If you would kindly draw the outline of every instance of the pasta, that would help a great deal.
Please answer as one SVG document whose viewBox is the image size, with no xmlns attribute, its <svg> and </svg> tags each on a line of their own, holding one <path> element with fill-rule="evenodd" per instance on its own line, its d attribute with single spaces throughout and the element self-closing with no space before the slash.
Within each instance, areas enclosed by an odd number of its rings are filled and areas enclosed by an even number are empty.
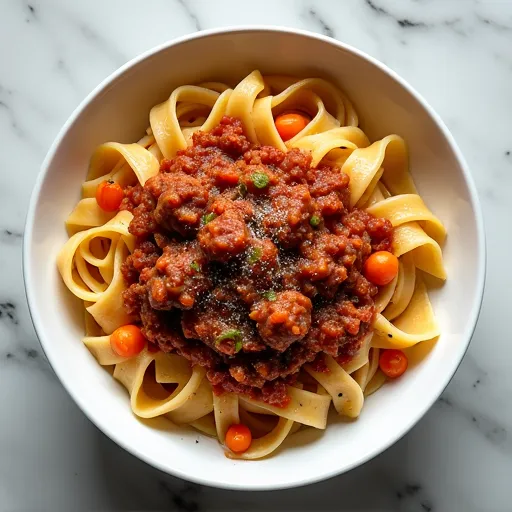
<svg viewBox="0 0 512 512">
<path fill-rule="evenodd" d="M 97 147 L 92 156 L 81 199 L 65 223 L 70 238 L 58 254 L 57 267 L 69 291 L 84 302 L 85 335 L 82 341 L 100 365 L 113 368 L 113 376 L 128 390 L 132 412 L 141 419 L 163 416 L 177 425 L 188 425 L 224 443 L 230 427 L 242 423 L 252 432 L 252 444 L 242 451 L 226 450 L 228 457 L 251 460 L 269 456 L 295 431 L 308 427 L 325 429 L 331 405 L 341 417 L 358 418 L 367 397 L 383 385 L 387 378 L 378 360 L 387 349 L 401 350 L 437 337 L 440 333 L 422 273 L 446 280 L 441 248 L 446 236 L 445 228 L 420 197 L 409 172 L 405 140 L 394 134 L 372 143 L 358 126 L 358 118 L 353 104 L 337 86 L 319 78 L 298 79 L 286 76 L 263 76 L 257 69 L 232 88 L 228 84 L 213 82 L 177 87 L 166 101 L 150 110 L 148 132 L 135 144 L 109 142 Z M 136 232 L 139 214 L 133 208 L 103 208 L 96 193 L 102 183 L 118 185 L 126 196 L 128 190 L 145 191 L 144 185 L 153 187 L 162 165 L 172 170 L 173 159 L 186 153 L 192 163 L 195 154 L 187 152 L 199 135 L 216 129 L 226 119 L 234 119 L 242 126 L 244 140 L 261 153 L 260 146 L 270 146 L 281 154 L 308 155 L 308 164 L 313 172 L 339 172 L 347 178 L 346 210 L 365 211 L 368 219 L 385 219 L 392 230 L 391 252 L 399 259 L 396 271 L 386 283 L 375 288 L 368 318 L 344 324 L 345 337 L 354 329 L 354 349 L 343 354 L 340 347 L 319 350 L 286 376 L 280 375 L 284 396 L 278 404 L 263 393 L 249 395 L 220 385 L 210 367 L 199 362 L 200 346 L 188 328 L 182 316 L 183 335 L 168 348 L 150 338 L 157 323 L 141 326 L 144 336 L 137 351 L 116 349 L 113 339 L 123 326 L 140 323 L 140 316 L 126 304 L 128 286 L 138 286 L 149 271 L 138 269 L 134 283 L 126 280 L 126 263 L 144 244 L 144 237 Z M 179 289 L 172 307 L 154 303 L 168 298 L 169 289 L 154 290 L 150 301 L 161 329 L 179 329 L 173 310 L 187 311 L 209 285 L 206 278 L 198 276 L 192 296 Z M 255 322 L 264 340 L 267 315 L 276 315 L 276 304 L 285 298 L 298 316 L 310 314 L 311 300 L 285 287 L 276 303 L 276 292 L 271 290 L 251 309 L 250 320 Z M 206 349 L 221 347 L 222 358 L 251 350 L 280 355 L 288 350 L 290 342 L 277 337 L 263 348 L 249 348 L 243 326 L 205 343 Z M 284 141 L 276 119 L 285 113 L 307 116 L 304 126 Z M 322 216 L 308 214 L 307 236 L 316 238 L 329 221 L 327 210 L 335 203 L 324 201 Z M 319 285 L 316 273 L 308 282 L 311 297 L 320 292 L 328 309 L 346 273 L 329 296 L 329 282 Z M 269 187 L 269 175 L 252 174 L 254 202 L 257 206 L 258 189 Z M 189 247 L 187 224 L 167 224 L 166 229 L 178 233 L 183 247 Z M 210 203 L 193 198 L 204 211 L 201 227 L 224 212 L 208 210 Z M 307 326 L 298 322 L 290 327 L 297 340 L 316 329 L 308 318 Z M 207 263 L 202 252 L 189 266 L 199 274 Z M 243 248 L 256 263 L 266 246 Z M 210 259 L 229 265 L 219 252 L 206 253 Z M 234 186 L 241 187 L 243 199 L 248 188 L 237 174 Z M 271 359 L 262 370 L 257 361 L 253 365 L 264 377 L 271 367 Z M 158 234 L 160 249 L 173 242 Z M 222 141 L 229 153 L 233 139 L 227 136 Z M 276 244 L 291 247 L 290 239 L 280 238 Z M 355 257 L 342 260 L 347 268 L 355 264 Z M 151 262 L 164 273 L 162 259 Z M 158 218 L 156 206 L 148 218 Z M 183 218 L 189 219 L 193 214 L 189 208 Z M 220 179 L 231 180 L 230 174 L 222 174 Z M 354 298 L 352 308 L 362 307 Z M 307 247 L 300 253 L 307 259 Z M 251 161 L 243 165 L 262 165 Z"/>
</svg>

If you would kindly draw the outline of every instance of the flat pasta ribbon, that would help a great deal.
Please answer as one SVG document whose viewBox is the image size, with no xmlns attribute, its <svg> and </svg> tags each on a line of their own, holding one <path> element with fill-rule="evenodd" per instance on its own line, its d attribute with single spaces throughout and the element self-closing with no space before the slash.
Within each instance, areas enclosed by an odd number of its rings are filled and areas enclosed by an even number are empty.
<svg viewBox="0 0 512 512">
<path fill-rule="evenodd" d="M 416 270 L 412 253 L 405 253 L 399 260 L 399 269 L 396 280 L 396 285 L 394 288 L 393 294 L 386 306 L 383 312 L 384 317 L 391 321 L 403 313 L 409 304 L 414 292 L 416 277 Z M 379 308 L 379 314 L 383 310 Z"/>
<path fill-rule="evenodd" d="M 274 452 L 283 442 L 289 434 L 295 422 L 284 417 L 280 417 L 278 422 L 274 429 L 263 437 L 253 440 L 248 450 L 242 453 L 238 454 L 231 452 L 226 452 L 226 455 L 230 458 L 247 460 L 260 459 Z"/>
<path fill-rule="evenodd" d="M 82 339 L 84 344 L 95 358 L 101 366 L 106 366 L 121 363 L 127 360 L 127 358 L 118 355 L 112 350 L 110 342 L 110 335 L 103 336 L 87 336 Z"/>
<path fill-rule="evenodd" d="M 239 397 L 234 393 L 224 393 L 219 396 L 213 394 L 213 400 L 214 414 L 217 433 L 217 436 L 220 442 L 223 443 L 228 429 L 231 425 L 240 423 L 239 410 Z"/>
<path fill-rule="evenodd" d="M 397 226 L 394 230 L 392 248 L 394 254 L 399 257 L 407 253 L 411 253 L 416 267 L 442 280 L 446 280 L 446 272 L 444 268 L 441 248 L 437 242 L 426 234 L 417 222 L 410 222 Z"/>
<path fill-rule="evenodd" d="M 258 139 L 261 144 L 275 147 L 283 151 L 287 151 L 287 146 L 293 147 L 294 143 L 306 136 L 320 133 L 340 126 L 340 122 L 328 112 L 321 98 L 312 91 L 301 89 L 300 82 L 291 86 L 277 96 L 266 96 L 255 101 L 253 112 L 253 120 Z M 274 116 L 286 110 L 299 110 L 307 113 L 313 117 L 303 130 L 285 143 L 279 134 L 274 122 Z"/>
<path fill-rule="evenodd" d="M 305 365 L 304 369 L 324 387 L 331 397 L 335 408 L 340 415 L 344 415 L 353 418 L 359 416 L 364 401 L 364 397 L 361 389 L 355 380 L 330 356 L 325 356 L 325 363 L 329 370 L 328 373 L 314 371 L 310 365 Z"/>
<path fill-rule="evenodd" d="M 363 148 L 369 145 L 369 141 L 363 131 L 356 127 L 349 126 L 347 127 L 334 128 L 325 132 L 317 134 L 305 136 L 290 144 L 291 147 L 297 148 L 302 150 L 311 151 L 312 157 L 312 166 L 316 167 L 325 156 L 333 150 L 342 147 L 351 150 L 357 150 L 357 148 Z"/>
<path fill-rule="evenodd" d="M 338 88 L 328 81 L 320 78 L 310 78 L 299 80 L 295 77 L 280 75 L 268 75 L 264 77 L 266 83 L 270 88 L 271 92 L 278 95 L 284 92 L 287 97 L 291 96 L 295 91 L 302 90 L 308 90 L 320 97 L 326 109 L 338 122 L 340 126 L 358 126 L 358 117 L 352 103 L 346 95 Z"/>
<path fill-rule="evenodd" d="M 253 400 L 245 396 L 240 396 L 239 399 L 247 410 L 260 413 L 271 413 L 297 422 L 306 425 L 325 430 L 327 421 L 327 415 L 331 401 L 331 397 L 319 395 L 318 394 L 288 386 L 287 391 L 291 399 L 290 403 L 287 407 L 283 408 L 276 407 L 263 402 Z"/>
<path fill-rule="evenodd" d="M 86 309 L 101 327 L 105 333 L 110 334 L 118 328 L 132 322 L 132 317 L 126 313 L 123 303 L 123 293 L 126 288 L 126 284 L 121 271 L 121 266 L 129 254 L 128 249 L 122 236 L 117 241 L 115 250 L 113 266 L 114 272 L 107 288 L 101 294 L 96 302 Z"/>
<path fill-rule="evenodd" d="M 144 350 L 136 357 L 116 365 L 113 376 L 122 383 L 129 392 L 132 410 L 138 416 L 145 418 L 151 418 L 171 413 L 185 406 L 188 415 L 192 416 L 191 408 L 199 409 L 194 415 L 198 418 L 207 415 L 213 408 L 213 403 L 205 403 L 204 397 L 197 393 L 205 376 L 205 370 L 199 366 L 195 366 L 191 371 L 186 360 L 174 354 L 165 354 L 161 352 L 154 353 Z M 162 396 L 156 398 L 147 393 L 145 383 L 146 375 L 148 368 L 153 361 L 155 362 L 155 378 L 156 384 L 172 383 L 177 385 L 176 389 L 169 395 L 160 387 L 154 385 L 155 395 L 162 391 Z M 212 394 L 210 387 L 210 398 L 213 402 Z M 188 365 L 188 375 L 184 372 Z"/>
<path fill-rule="evenodd" d="M 105 224 L 115 216 L 116 212 L 107 212 L 99 206 L 95 198 L 91 197 L 88 197 L 80 200 L 66 220 L 66 228 L 69 236 L 88 228 L 101 226 Z"/>
<path fill-rule="evenodd" d="M 190 422 L 191 426 L 200 432 L 206 435 L 213 437 L 217 436 L 215 421 L 213 413 L 210 413 L 194 421 Z"/>
<path fill-rule="evenodd" d="M 376 312 L 380 313 L 387 307 L 391 300 L 394 295 L 398 281 L 399 273 L 398 273 L 391 282 L 384 286 L 380 287 L 378 294 L 374 297 L 375 307 Z"/>
<path fill-rule="evenodd" d="M 138 143 L 128 144 L 122 144 L 114 142 L 108 142 L 97 147 L 91 158 L 87 179 L 83 184 L 82 189 L 82 193 L 83 197 L 94 197 L 98 186 L 103 180 L 113 180 L 123 187 L 137 183 L 144 185 L 149 178 L 158 174 L 160 165 L 156 156 L 150 151 Z"/>
<path fill-rule="evenodd" d="M 379 313 L 374 325 L 375 332 L 372 341 L 372 346 L 374 347 L 387 349 L 391 348 L 398 349 L 403 349 L 414 345 L 422 341 L 427 341 L 439 336 L 440 332 L 439 327 L 436 321 L 428 295 L 426 287 L 421 277 L 417 274 L 414 293 L 408 306 L 402 314 L 392 323 Z"/>
<path fill-rule="evenodd" d="M 197 113 L 198 108 L 202 107 L 211 111 L 202 125 L 194 128 L 208 131 L 218 124 L 226 111 L 227 104 L 232 91 L 228 89 L 221 93 L 204 87 L 186 85 L 179 87 L 173 91 L 168 100 L 152 108 L 150 112 L 150 126 L 159 148 L 164 157 L 168 159 L 174 158 L 179 150 L 186 149 L 190 142 L 191 135 L 195 130 L 180 127 L 180 117 L 188 114 Z M 184 102 L 186 106 L 178 106 L 178 102 Z"/>
<path fill-rule="evenodd" d="M 251 460 L 266 457 L 275 452 L 290 435 L 306 426 L 325 430 L 331 403 L 338 413 L 353 419 L 359 416 L 365 399 L 387 381 L 379 366 L 380 349 L 405 349 L 423 341 L 434 340 L 440 333 L 421 274 L 421 270 L 441 279 L 446 278 L 440 245 L 446 237 L 446 229 L 419 196 L 409 171 L 407 147 L 401 137 L 392 134 L 371 144 L 364 132 L 358 128 L 358 116 L 350 100 L 333 84 L 321 78 L 302 79 L 278 75 L 264 76 L 256 69 L 233 88 L 223 82 L 206 82 L 176 88 L 165 101 L 151 109 L 147 133 L 135 144 L 106 143 L 97 147 L 92 156 L 80 200 L 65 222 L 70 239 L 58 254 L 57 265 L 63 280 L 72 293 L 85 303 L 85 329 L 84 344 L 100 365 L 113 369 L 113 376 L 127 388 L 133 413 L 142 418 L 164 417 L 175 424 L 188 424 L 204 434 L 215 437 L 224 445 L 227 430 L 231 425 L 244 422 L 254 435 L 251 446 L 243 454 L 225 453 L 229 458 Z M 399 260 L 398 274 L 388 285 L 381 287 L 374 298 L 376 317 L 372 331 L 361 340 L 360 348 L 351 360 L 341 365 L 331 356 L 324 356 L 329 373 L 316 372 L 309 364 L 304 365 L 296 385 L 286 387 L 290 400 L 288 407 L 281 408 L 234 393 L 214 394 L 205 369 L 176 354 L 150 351 L 147 346 L 136 356 L 128 358 L 117 355 L 111 347 L 111 332 L 136 320 L 125 314 L 122 299 L 126 287 L 121 270 L 122 264 L 134 249 L 136 240 L 127 230 L 133 215 L 127 211 L 112 213 L 102 211 L 94 197 L 98 186 L 103 180 L 113 180 L 124 188 L 138 183 L 143 186 L 148 179 L 158 174 L 161 160 L 174 158 L 178 152 L 192 145 L 194 135 L 198 130 L 211 131 L 225 115 L 240 118 L 246 137 L 254 144 L 269 145 L 284 152 L 294 148 L 311 152 L 313 168 L 322 165 L 337 166 L 350 177 L 350 207 L 361 207 L 374 216 L 388 219 L 394 227 L 392 250 Z M 276 129 L 274 118 L 287 111 L 300 111 L 308 114 L 312 120 L 302 130 L 285 143 Z"/>
<path fill-rule="evenodd" d="M 243 125 L 245 134 L 249 140 L 254 143 L 258 143 L 258 139 L 254 125 L 253 118 L 253 109 L 256 98 L 265 86 L 263 78 L 260 72 L 257 69 L 241 81 L 234 89 L 229 99 L 226 109 L 226 115 L 239 118 Z"/>
<path fill-rule="evenodd" d="M 379 360 L 380 350 L 377 348 L 372 348 L 369 353 L 369 358 L 366 364 L 360 368 L 355 372 L 351 375 L 360 387 L 364 395 L 367 386 L 374 376 L 377 371 L 379 367 Z"/>
<path fill-rule="evenodd" d="M 365 398 L 376 392 L 385 383 L 387 379 L 384 373 L 378 368 L 376 372 L 372 378 L 367 384 L 365 388 L 364 393 Z"/>
<path fill-rule="evenodd" d="M 346 373 L 351 374 L 361 367 L 367 363 L 370 349 L 371 347 L 371 342 L 373 335 L 373 331 L 364 338 L 358 351 L 352 359 L 345 363 L 341 365 L 341 366 Z"/>
<path fill-rule="evenodd" d="M 443 242 L 446 236 L 446 230 L 438 218 L 428 209 L 420 196 L 416 194 L 400 194 L 402 195 L 393 196 L 378 202 L 367 208 L 367 212 L 377 217 L 383 217 L 389 220 L 394 227 L 402 225 L 409 222 L 418 222 L 426 233 L 440 244 Z"/>
<path fill-rule="evenodd" d="M 256 414 L 249 412 L 244 408 L 244 404 L 240 404 L 239 410 L 240 422 L 249 427 L 253 437 L 257 438 L 262 437 L 272 431 L 278 421 L 276 416 L 272 415 Z M 294 423 L 296 425 L 300 428 L 300 424 Z"/>
<path fill-rule="evenodd" d="M 376 142 L 367 147 L 354 150 L 343 165 L 342 170 L 350 176 L 350 203 L 353 207 L 358 203 L 363 205 L 371 195 L 381 177 L 386 186 L 392 194 L 417 194 L 416 188 L 408 171 L 408 158 L 406 146 L 402 138 L 396 135 L 390 135 Z"/>
<path fill-rule="evenodd" d="M 115 253 L 112 248 L 116 248 L 120 236 L 130 252 L 134 249 L 135 238 L 128 231 L 129 224 L 133 216 L 129 211 L 120 211 L 115 217 L 102 226 L 78 232 L 70 238 L 62 248 L 57 257 L 57 266 L 64 282 L 71 292 L 82 300 L 96 303 L 108 289 L 108 284 L 103 288 L 84 263 L 84 255 L 88 260 L 89 265 L 93 265 L 98 271 L 104 270 L 113 276 L 115 273 L 114 269 Z M 99 237 L 110 240 L 110 250 L 104 258 L 98 258 L 93 255 L 88 247 L 92 239 Z M 77 261 L 81 263 L 77 273 Z"/>
</svg>

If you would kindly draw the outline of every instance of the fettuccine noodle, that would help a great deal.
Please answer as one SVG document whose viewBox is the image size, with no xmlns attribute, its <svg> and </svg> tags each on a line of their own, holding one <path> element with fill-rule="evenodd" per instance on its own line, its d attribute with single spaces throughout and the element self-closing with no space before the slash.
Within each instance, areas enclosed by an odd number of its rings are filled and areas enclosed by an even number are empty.
<svg viewBox="0 0 512 512">
<path fill-rule="evenodd" d="M 83 301 L 86 318 L 83 342 L 100 365 L 113 368 L 113 375 L 128 391 L 133 414 L 142 418 L 164 417 L 176 424 L 186 424 L 209 436 L 216 436 L 222 444 L 230 425 L 242 422 L 252 430 L 254 439 L 250 448 L 242 454 L 228 452 L 232 458 L 255 459 L 270 456 L 293 432 L 307 427 L 326 429 L 330 406 L 340 415 L 355 419 L 360 415 L 366 398 L 384 384 L 386 377 L 379 368 L 379 354 L 386 349 L 403 349 L 437 337 L 440 333 L 422 274 L 426 273 L 441 280 L 446 279 L 441 247 L 446 237 L 446 229 L 420 197 L 409 172 L 407 148 L 403 138 L 393 134 L 372 143 L 358 126 L 358 118 L 353 105 L 337 86 L 319 78 L 300 79 L 284 76 L 265 76 L 255 70 L 233 88 L 219 81 L 177 87 L 165 102 L 153 107 L 149 115 L 149 128 L 138 143 L 126 144 L 107 142 L 94 150 L 80 200 L 66 221 L 69 239 L 58 255 L 57 265 L 64 282 L 74 295 Z M 193 135 L 199 131 L 210 131 L 219 124 L 224 115 L 240 119 L 247 139 L 254 144 L 271 146 L 285 152 L 293 148 L 311 152 L 313 167 L 323 164 L 339 166 L 350 178 L 350 206 L 365 209 L 374 216 L 388 219 L 394 228 L 392 250 L 399 259 L 399 271 L 393 281 L 380 289 L 375 301 L 374 329 L 365 338 L 357 354 L 342 364 L 329 355 L 325 357 L 326 371 L 319 371 L 309 364 L 304 365 L 297 382 L 288 387 L 289 404 L 283 408 L 234 393 L 215 394 L 204 369 L 177 354 L 155 351 L 149 342 L 139 354 L 130 358 L 118 355 L 111 347 L 111 335 L 117 328 L 134 322 L 123 306 L 122 294 L 127 288 L 120 267 L 136 246 L 136 238 L 128 231 L 133 215 L 128 211 L 107 212 L 98 206 L 95 196 L 98 185 L 106 180 L 112 180 L 124 187 L 143 184 L 158 174 L 161 158 L 171 159 L 191 145 Z M 276 116 L 287 111 L 307 112 L 311 120 L 307 126 L 285 143 L 273 123 Z"/>
</svg>

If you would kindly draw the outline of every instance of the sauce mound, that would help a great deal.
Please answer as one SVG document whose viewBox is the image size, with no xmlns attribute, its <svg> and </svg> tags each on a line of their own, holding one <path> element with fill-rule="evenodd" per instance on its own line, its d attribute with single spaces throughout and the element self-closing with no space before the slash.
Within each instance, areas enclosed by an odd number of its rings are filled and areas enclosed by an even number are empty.
<svg viewBox="0 0 512 512">
<path fill-rule="evenodd" d="M 124 292 L 124 308 L 139 321 L 145 337 L 165 352 L 175 352 L 207 370 L 207 376 L 216 393 L 237 392 L 282 408 L 289 403 L 285 384 L 294 384 L 304 363 L 312 363 L 318 371 L 325 369 L 323 354 L 329 354 L 341 363 L 346 362 L 358 351 L 365 336 L 370 332 L 375 313 L 373 297 L 379 290 L 361 274 L 363 263 L 373 251 L 391 249 L 392 227 L 388 220 L 375 218 L 362 210 L 349 208 L 349 177 L 336 166 L 322 165 L 312 169 L 310 155 L 295 148 L 285 153 L 273 147 L 253 145 L 245 138 L 240 120 L 226 117 L 210 133 L 196 132 L 193 136 L 193 145 L 179 152 L 175 159 L 162 161 L 159 174 L 141 185 L 128 188 L 122 206 L 134 214 L 129 230 L 137 239 L 135 250 L 121 268 L 129 288 Z"/>
</svg>

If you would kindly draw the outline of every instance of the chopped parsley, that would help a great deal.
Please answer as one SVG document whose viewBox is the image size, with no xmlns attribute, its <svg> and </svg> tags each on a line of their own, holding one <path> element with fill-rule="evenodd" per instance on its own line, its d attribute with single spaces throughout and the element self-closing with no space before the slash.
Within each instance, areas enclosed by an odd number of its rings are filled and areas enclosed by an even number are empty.
<svg viewBox="0 0 512 512">
<path fill-rule="evenodd" d="M 318 227 L 321 221 L 321 219 L 319 216 L 315 215 L 313 215 L 310 219 L 310 225 L 315 228 Z"/>
<path fill-rule="evenodd" d="M 218 216 L 214 213 L 212 212 L 202 216 L 201 220 L 203 225 L 205 225 L 207 224 L 216 218 Z"/>
<path fill-rule="evenodd" d="M 258 172 L 259 173 L 254 173 L 251 177 L 253 183 L 256 188 L 261 189 L 262 189 L 268 186 L 269 182 L 269 178 L 267 174 Z"/>
<path fill-rule="evenodd" d="M 233 340 L 235 344 L 235 353 L 239 352 L 242 348 L 243 344 L 242 343 L 242 336 L 241 331 L 235 329 L 231 329 L 218 336 L 215 340 L 216 345 L 225 340 Z"/>
<path fill-rule="evenodd" d="M 248 260 L 249 264 L 253 265 L 254 264 L 261 259 L 262 253 L 262 249 L 259 247 L 255 247 L 250 250 L 248 257 Z"/>
<path fill-rule="evenodd" d="M 241 196 L 241 197 L 245 197 L 247 194 L 247 187 L 245 183 L 240 183 L 239 186 L 239 192 Z"/>
<path fill-rule="evenodd" d="M 190 265 L 191 268 L 197 272 L 200 272 L 201 270 L 201 268 L 198 262 L 197 261 L 193 261 Z"/>
<path fill-rule="evenodd" d="M 275 292 L 276 291 L 271 290 L 264 292 L 262 295 L 265 299 L 271 301 L 275 301 L 277 297 L 277 296 Z"/>
</svg>

